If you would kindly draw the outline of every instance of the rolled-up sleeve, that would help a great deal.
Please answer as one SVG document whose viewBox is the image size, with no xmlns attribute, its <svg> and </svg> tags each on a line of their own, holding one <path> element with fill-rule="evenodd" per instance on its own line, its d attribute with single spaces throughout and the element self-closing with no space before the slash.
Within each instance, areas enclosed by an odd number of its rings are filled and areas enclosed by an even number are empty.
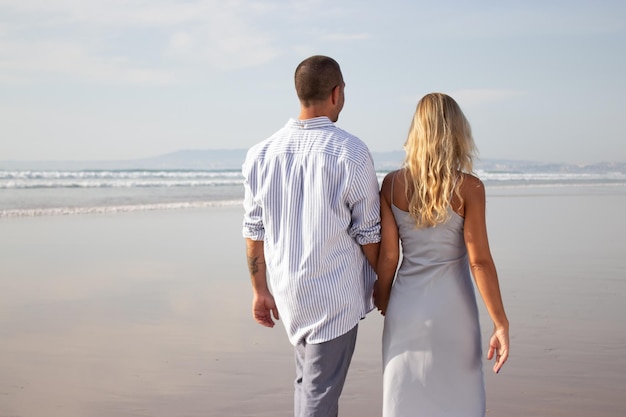
<svg viewBox="0 0 626 417">
<path fill-rule="evenodd" d="M 250 164 L 247 161 L 242 168 L 242 173 L 244 177 L 244 200 L 243 204 L 244 208 L 244 215 L 242 233 L 243 237 L 258 241 L 264 240 L 265 234 L 265 230 L 263 222 L 263 213 L 262 206 L 256 201 L 255 196 L 256 183 L 258 180 L 255 176 Z"/>
<path fill-rule="evenodd" d="M 355 239 L 358 244 L 363 245 L 377 243 L 381 240 L 379 187 L 373 162 L 369 154 L 363 163 L 356 166 L 355 174 L 353 178 L 353 183 L 350 189 L 350 205 L 352 213 L 352 221 L 349 233 Z"/>
</svg>

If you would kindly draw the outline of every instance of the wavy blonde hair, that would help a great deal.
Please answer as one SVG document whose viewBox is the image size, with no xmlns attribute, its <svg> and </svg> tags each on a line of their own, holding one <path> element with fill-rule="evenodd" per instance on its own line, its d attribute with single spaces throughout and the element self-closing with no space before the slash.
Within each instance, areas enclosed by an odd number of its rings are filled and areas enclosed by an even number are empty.
<svg viewBox="0 0 626 417">
<path fill-rule="evenodd" d="M 423 97 L 418 103 L 404 147 L 406 155 L 403 165 L 408 175 L 406 189 L 410 213 L 414 219 L 418 228 L 430 227 L 447 221 L 450 217 L 449 209 L 453 192 L 462 200 L 459 190 L 464 177 L 458 172 L 473 173 L 473 160 L 477 152 L 473 139 L 469 123 L 455 100 L 446 94 L 438 93 L 430 93 Z"/>
</svg>

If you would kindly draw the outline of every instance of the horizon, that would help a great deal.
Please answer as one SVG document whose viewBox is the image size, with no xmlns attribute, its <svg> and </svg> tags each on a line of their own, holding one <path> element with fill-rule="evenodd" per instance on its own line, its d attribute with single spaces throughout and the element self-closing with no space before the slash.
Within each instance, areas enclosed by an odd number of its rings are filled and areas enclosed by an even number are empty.
<svg viewBox="0 0 626 417">
<path fill-rule="evenodd" d="M 621 116 L 626 88 L 626 55 L 618 53 L 626 42 L 626 1 L 608 0 L 598 3 L 558 0 L 550 3 L 434 2 L 398 1 L 394 3 L 326 0 L 285 4 L 277 0 L 260 0 L 254 3 L 193 0 L 183 2 L 131 0 L 113 3 L 101 0 L 28 2 L 9 0 L 1 1 L 0 62 L 0 160 L 33 161 L 131 160 L 170 153 L 180 149 L 247 148 L 271 135 L 300 111 L 293 85 L 293 73 L 298 63 L 315 53 L 331 56 L 339 62 L 346 82 L 346 104 L 337 125 L 362 139 L 373 152 L 401 151 L 417 100 L 433 90 L 448 93 L 459 103 L 470 122 L 481 157 L 578 164 L 626 160 L 626 120 Z"/>
<path fill-rule="evenodd" d="M 114 166 L 125 167 L 116 169 L 133 169 L 133 165 L 138 166 L 160 165 L 180 168 L 164 168 L 168 169 L 207 169 L 207 167 L 231 166 L 242 161 L 248 149 L 242 148 L 213 148 L 211 149 L 183 149 L 158 155 L 137 158 L 121 159 L 66 160 L 53 160 L 49 159 L 35 160 L 12 160 L 0 159 L 0 170 L 14 169 L 23 170 L 35 169 L 36 166 L 81 166 L 80 170 L 99 169 L 89 167 L 108 166 Z M 626 161 L 609 160 L 581 163 L 558 161 L 544 161 L 503 158 L 487 158 L 475 157 L 474 166 L 501 164 L 499 165 L 547 167 L 551 166 L 583 168 L 587 167 L 614 166 L 622 166 L 626 169 Z M 387 167 L 394 162 L 401 163 L 404 154 L 403 150 L 394 150 L 390 151 L 371 151 L 375 164 Z M 219 153 L 229 153 L 231 158 L 224 161 L 224 156 Z M 14 166 L 11 168 L 3 168 L 7 166 Z M 385 157 L 389 160 L 379 159 Z M 211 153 L 215 155 L 205 155 Z M 29 166 L 34 168 L 25 168 Z"/>
</svg>

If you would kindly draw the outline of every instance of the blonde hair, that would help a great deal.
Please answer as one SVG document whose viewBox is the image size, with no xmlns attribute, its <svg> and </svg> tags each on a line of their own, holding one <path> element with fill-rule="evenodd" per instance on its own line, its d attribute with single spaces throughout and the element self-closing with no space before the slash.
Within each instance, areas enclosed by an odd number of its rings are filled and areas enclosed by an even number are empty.
<svg viewBox="0 0 626 417">
<path fill-rule="evenodd" d="M 458 189 L 464 178 L 458 172 L 473 173 L 473 158 L 477 154 L 469 123 L 455 100 L 446 94 L 432 93 L 423 97 L 418 103 L 404 147 L 406 155 L 403 165 L 408 175 L 406 190 L 409 203 L 409 212 L 415 220 L 417 228 L 431 227 L 447 221 L 450 217 L 449 209 L 453 192 L 463 201 Z"/>
</svg>

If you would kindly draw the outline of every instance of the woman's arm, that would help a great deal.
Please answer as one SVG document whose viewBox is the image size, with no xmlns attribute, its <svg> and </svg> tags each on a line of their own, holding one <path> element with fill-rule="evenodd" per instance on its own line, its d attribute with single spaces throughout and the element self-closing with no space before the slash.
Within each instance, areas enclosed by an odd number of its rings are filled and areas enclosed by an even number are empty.
<svg viewBox="0 0 626 417">
<path fill-rule="evenodd" d="M 378 278 L 374 286 L 374 299 L 376 306 L 383 315 L 385 314 L 389 300 L 391 288 L 396 271 L 399 259 L 399 238 L 397 225 L 391 209 L 391 204 L 392 178 L 397 172 L 397 170 L 386 175 L 383 181 L 380 194 L 381 212 L 381 238 L 377 269 Z"/>
<path fill-rule="evenodd" d="M 464 237 L 469 259 L 470 267 L 478 289 L 488 312 L 494 324 L 494 330 L 490 342 L 487 358 L 492 359 L 495 353 L 496 361 L 493 368 L 496 374 L 509 357 L 509 323 L 505 313 L 500 291 L 498 278 L 494 262 L 491 255 L 488 240 L 485 216 L 485 191 L 483 183 L 476 177 L 466 174 L 460 190 L 463 197 L 465 219 L 464 228 Z"/>
</svg>

